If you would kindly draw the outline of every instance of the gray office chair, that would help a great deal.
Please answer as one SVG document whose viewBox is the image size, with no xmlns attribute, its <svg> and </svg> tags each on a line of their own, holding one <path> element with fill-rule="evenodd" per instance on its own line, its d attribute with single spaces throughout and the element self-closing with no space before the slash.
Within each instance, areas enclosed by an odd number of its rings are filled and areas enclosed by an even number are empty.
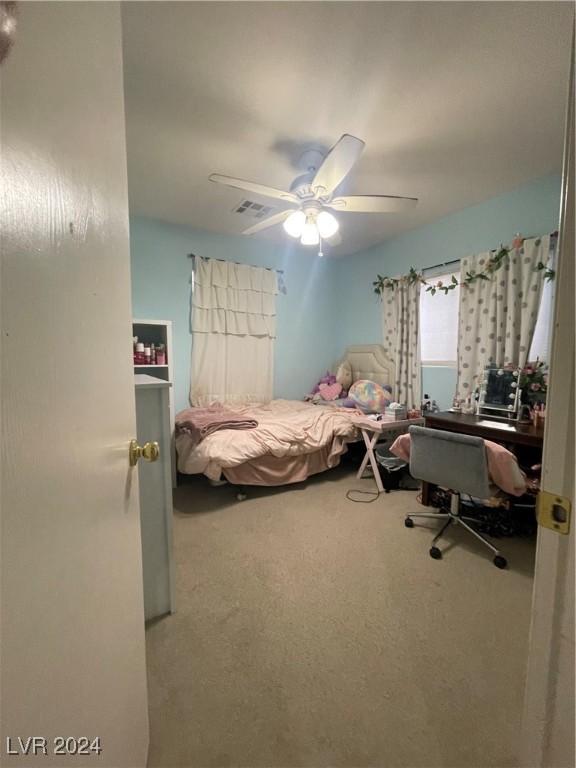
<svg viewBox="0 0 576 768">
<path fill-rule="evenodd" d="M 508 562 L 487 539 L 469 525 L 474 519 L 461 514 L 461 502 L 460 497 L 461 493 L 480 498 L 487 498 L 491 495 L 484 442 L 482 438 L 412 425 L 409 430 L 411 438 L 410 472 L 413 477 L 448 489 L 452 492 L 450 510 L 433 513 L 410 513 L 405 520 L 405 526 L 411 529 L 414 525 L 413 518 L 446 519 L 445 523 L 432 542 L 430 556 L 435 559 L 442 559 L 442 551 L 435 545 L 446 529 L 452 524 L 461 525 L 494 553 L 493 563 L 499 568 L 505 568 Z"/>
</svg>

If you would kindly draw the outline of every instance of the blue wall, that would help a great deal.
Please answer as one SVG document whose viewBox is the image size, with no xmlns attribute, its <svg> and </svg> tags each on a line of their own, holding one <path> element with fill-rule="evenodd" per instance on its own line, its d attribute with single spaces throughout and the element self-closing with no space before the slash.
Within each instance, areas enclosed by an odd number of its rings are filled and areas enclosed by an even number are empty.
<svg viewBox="0 0 576 768">
<path fill-rule="evenodd" d="M 179 410 L 187 406 L 190 378 L 191 335 L 189 322 L 191 261 L 186 254 L 221 258 L 261 266 L 283 269 L 287 295 L 280 293 L 277 298 L 277 328 L 274 396 L 300 399 L 316 382 L 324 370 L 332 365 L 343 351 L 334 328 L 336 313 L 333 297 L 334 289 L 332 282 L 334 271 L 328 259 L 319 259 L 314 249 L 295 249 L 289 241 L 283 246 L 241 237 L 233 237 L 198 231 L 150 219 L 133 217 L 130 224 L 133 317 L 145 319 L 173 320 L 175 408 Z"/>
<path fill-rule="evenodd" d="M 342 345 L 381 342 L 380 300 L 373 292 L 372 282 L 378 274 L 392 276 L 406 273 L 410 266 L 421 269 L 462 257 L 469 254 L 496 248 L 502 243 L 509 243 L 517 231 L 526 236 L 550 233 L 558 228 L 561 184 L 561 177 L 554 174 L 535 180 L 506 194 L 460 211 L 372 248 L 338 260 L 335 264 L 335 289 L 339 310 L 338 333 Z M 423 390 L 445 407 L 450 405 L 455 391 L 456 369 L 443 367 L 427 367 L 423 369 L 422 382 Z"/>
<path fill-rule="evenodd" d="M 347 344 L 381 343 L 380 301 L 371 288 L 377 273 L 391 276 L 406 273 L 411 265 L 419 269 L 508 243 L 517 231 L 526 236 L 553 232 L 558 226 L 561 180 L 559 175 L 550 175 L 522 186 L 506 194 L 458 212 L 375 247 L 341 259 L 319 259 L 313 249 L 297 249 L 289 242 L 282 246 L 247 238 L 219 235 L 143 218 L 131 218 L 132 295 L 134 317 L 172 320 L 174 325 L 175 401 L 177 410 L 187 406 L 188 401 L 191 341 L 189 322 L 191 260 L 186 257 L 188 253 L 283 269 L 288 295 L 279 294 L 274 396 L 300 399 L 317 380 L 320 374 L 341 356 Z M 456 370 L 444 367 L 425 367 L 423 371 L 423 390 L 445 407 L 450 405 L 455 388 Z"/>
</svg>

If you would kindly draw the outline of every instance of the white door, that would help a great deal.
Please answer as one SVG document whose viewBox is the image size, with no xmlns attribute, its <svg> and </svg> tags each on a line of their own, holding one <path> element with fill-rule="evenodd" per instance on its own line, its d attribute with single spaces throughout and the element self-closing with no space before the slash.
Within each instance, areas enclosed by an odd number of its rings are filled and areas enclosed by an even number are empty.
<svg viewBox="0 0 576 768">
<path fill-rule="evenodd" d="M 543 459 L 542 489 L 552 494 L 569 499 L 572 506 L 572 519 L 569 533 L 565 535 L 546 528 L 539 528 L 522 739 L 521 765 L 537 768 L 572 768 L 575 764 L 575 634 L 574 611 L 575 586 L 574 555 L 575 540 L 574 495 L 575 469 L 574 428 L 575 341 L 574 337 L 575 287 L 574 252 L 575 203 L 574 190 L 574 61 L 573 57 L 565 147 L 561 221 L 554 321 L 554 329 Z"/>
<path fill-rule="evenodd" d="M 2 224 L 2 415 L 3 419 L 2 504 L 2 764 L 137 767 L 146 764 L 148 732 L 141 557 L 137 476 L 128 463 L 128 443 L 136 432 L 132 367 L 128 215 L 120 10 L 117 3 L 19 3 L 17 35 L 13 49 L 1 67 L 3 219 Z M 6 759 L 7 751 L 21 756 Z M 67 750 L 81 753 L 67 758 Z"/>
</svg>

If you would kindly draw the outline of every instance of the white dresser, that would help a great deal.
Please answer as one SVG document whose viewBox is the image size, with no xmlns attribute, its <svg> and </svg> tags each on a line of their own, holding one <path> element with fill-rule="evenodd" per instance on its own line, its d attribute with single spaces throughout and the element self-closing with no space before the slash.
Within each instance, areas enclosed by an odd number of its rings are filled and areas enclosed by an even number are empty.
<svg viewBox="0 0 576 768">
<path fill-rule="evenodd" d="M 174 576 L 172 542 L 172 479 L 170 410 L 169 401 L 170 383 L 146 374 L 136 374 L 135 380 L 137 431 L 137 441 L 140 446 L 156 441 L 160 447 L 157 460 L 147 461 L 143 456 L 138 462 L 144 591 L 145 620 L 174 612 Z"/>
</svg>

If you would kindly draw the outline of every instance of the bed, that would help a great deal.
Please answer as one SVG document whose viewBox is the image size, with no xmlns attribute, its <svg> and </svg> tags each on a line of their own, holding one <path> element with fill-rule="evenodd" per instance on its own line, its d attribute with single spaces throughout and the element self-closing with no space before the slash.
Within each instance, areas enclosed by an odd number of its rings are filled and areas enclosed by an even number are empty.
<svg viewBox="0 0 576 768">
<path fill-rule="evenodd" d="M 318 405 L 300 401 L 274 400 L 265 405 L 234 410 L 244 417 L 255 419 L 258 423 L 257 428 L 242 430 L 223 429 L 210 434 L 197 444 L 188 434 L 181 432 L 176 437 L 177 464 L 179 472 L 185 474 L 204 473 L 213 483 L 224 479 L 236 485 L 244 486 L 251 485 L 274 486 L 300 482 L 310 476 L 337 466 L 349 443 L 360 439 L 360 433 L 354 421 L 354 411 L 337 407 L 329 403 Z M 381 345 L 355 345 L 347 348 L 344 356 L 334 367 L 347 360 L 350 364 L 354 380 L 369 379 L 381 385 L 391 385 L 394 380 L 394 367 Z"/>
</svg>

